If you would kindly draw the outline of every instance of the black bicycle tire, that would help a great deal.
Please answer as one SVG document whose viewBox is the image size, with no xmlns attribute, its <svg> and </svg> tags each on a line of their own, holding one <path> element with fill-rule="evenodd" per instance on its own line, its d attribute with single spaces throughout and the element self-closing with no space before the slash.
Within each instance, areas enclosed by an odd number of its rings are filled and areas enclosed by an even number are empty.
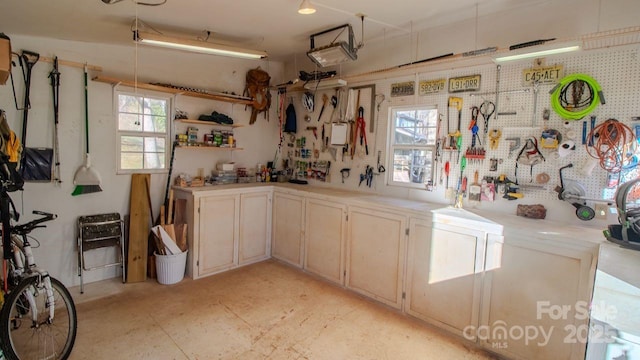
<svg viewBox="0 0 640 360">
<path fill-rule="evenodd" d="M 22 280 L 5 299 L 0 315 L 0 344 L 7 360 L 20 360 L 13 348 L 11 336 L 11 310 L 19 297 L 26 289 L 38 281 L 38 276 L 33 276 Z M 52 288 L 55 296 L 56 292 L 60 295 L 61 299 L 66 305 L 69 316 L 69 333 L 63 350 L 57 358 L 63 360 L 68 358 L 73 348 L 77 333 L 77 312 L 71 295 L 64 285 L 57 279 L 50 277 Z"/>
</svg>

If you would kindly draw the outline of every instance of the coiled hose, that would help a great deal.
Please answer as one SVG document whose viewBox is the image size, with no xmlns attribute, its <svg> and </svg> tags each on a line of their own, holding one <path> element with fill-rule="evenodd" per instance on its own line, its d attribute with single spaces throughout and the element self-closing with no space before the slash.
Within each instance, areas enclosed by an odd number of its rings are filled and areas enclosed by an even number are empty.
<svg viewBox="0 0 640 360">
<path fill-rule="evenodd" d="M 555 112 L 563 118 L 570 120 L 578 120 L 583 118 L 590 113 L 597 107 L 598 103 L 605 104 L 603 93 L 598 83 L 590 76 L 583 74 L 572 74 L 563 78 L 551 91 L 551 105 Z M 585 91 L 587 91 L 587 96 L 585 97 Z"/>
</svg>

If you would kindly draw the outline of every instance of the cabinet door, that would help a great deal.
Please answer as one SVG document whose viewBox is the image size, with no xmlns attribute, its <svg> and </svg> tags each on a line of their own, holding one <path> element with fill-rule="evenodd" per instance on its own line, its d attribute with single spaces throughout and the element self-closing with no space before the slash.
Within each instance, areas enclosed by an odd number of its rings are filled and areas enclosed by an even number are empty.
<svg viewBox="0 0 640 360">
<path fill-rule="evenodd" d="M 432 232 L 432 224 L 430 220 L 411 218 L 409 222 L 409 235 L 408 246 L 406 294 L 405 312 L 413 316 L 424 319 L 428 313 L 428 306 L 427 298 L 429 270 L 429 256 Z"/>
<path fill-rule="evenodd" d="M 210 274 L 229 269 L 237 265 L 237 248 L 236 246 L 238 237 L 239 199 L 239 195 L 222 195 L 205 197 L 200 199 L 199 252 L 198 262 L 199 276 Z"/>
<path fill-rule="evenodd" d="M 588 333 L 588 326 L 585 312 L 590 301 L 589 279 L 593 255 L 587 251 L 553 246 L 553 244 L 537 245 L 530 242 L 512 240 L 504 243 L 500 266 L 488 272 L 485 281 L 485 292 L 482 325 L 489 329 L 481 340 L 484 346 L 491 350 L 515 359 L 584 359 L 585 345 L 580 338 Z M 529 332 L 526 337 L 518 337 L 521 329 Z M 547 341 L 543 332 L 551 335 Z"/>
<path fill-rule="evenodd" d="M 269 258 L 269 250 L 271 234 L 270 232 L 271 226 L 271 192 L 260 192 L 256 193 L 241 194 L 240 199 L 240 213 L 239 252 L 239 265 L 243 265 L 263 260 Z"/>
<path fill-rule="evenodd" d="M 271 244 L 271 192 L 264 192 L 244 194 L 240 195 L 240 235 L 238 261 L 239 265 L 244 265 L 249 264 L 269 258 L 269 248 Z"/>
<path fill-rule="evenodd" d="M 307 199 L 305 212 L 306 216 L 305 245 L 305 257 L 304 266 L 306 270 L 319 275 L 341 285 L 344 284 L 344 246 L 346 206 L 342 204 L 338 203 L 313 199 Z"/>
<path fill-rule="evenodd" d="M 406 226 L 407 220 L 404 215 L 377 211 L 368 208 L 350 207 L 348 214 L 348 234 L 346 287 L 396 308 L 400 309 L 402 305 L 403 274 L 406 243 Z"/>
<path fill-rule="evenodd" d="M 458 335 L 462 335 L 467 326 L 478 326 L 482 278 L 484 267 L 484 233 L 467 228 L 434 223 L 430 239 L 426 235 L 428 228 L 424 225 L 418 227 L 419 231 L 414 239 L 419 253 L 410 255 L 414 257 L 414 267 L 412 271 L 412 299 L 413 315 L 446 329 Z M 475 331 L 468 334 L 470 340 L 474 339 Z M 417 236 L 425 237 L 417 240 Z"/>
<path fill-rule="evenodd" d="M 302 267 L 303 254 L 304 218 L 304 197 L 286 194 L 275 193 L 273 199 L 273 216 L 272 255 L 273 257 L 299 267 Z"/>
</svg>

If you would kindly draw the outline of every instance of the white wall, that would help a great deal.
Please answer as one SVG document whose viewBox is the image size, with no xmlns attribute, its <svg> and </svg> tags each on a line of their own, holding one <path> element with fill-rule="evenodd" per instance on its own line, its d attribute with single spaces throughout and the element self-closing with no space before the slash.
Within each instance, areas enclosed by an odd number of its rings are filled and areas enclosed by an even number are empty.
<svg viewBox="0 0 640 360">
<path fill-rule="evenodd" d="M 72 197 L 74 172 L 82 165 L 84 150 L 84 90 L 82 69 L 61 65 L 60 114 L 59 133 L 62 183 L 60 187 L 50 183 L 26 183 L 24 193 L 13 193 L 12 196 L 25 221 L 32 219 L 32 209 L 57 213 L 60 218 L 48 224 L 47 230 L 37 230 L 32 234 L 40 241 L 41 247 L 35 251 L 37 263 L 69 286 L 80 284 L 76 272 L 76 221 L 79 216 L 110 212 L 129 213 L 130 175 L 116 175 L 115 128 L 111 85 L 89 81 L 89 113 L 92 165 L 102 177 L 102 192 Z M 281 82 L 284 65 L 278 62 L 241 60 L 149 48 L 140 46 L 137 53 L 137 70 L 139 81 L 161 82 L 198 88 L 243 93 L 246 71 L 259 65 L 271 75 L 273 84 Z M 240 105 L 176 96 L 177 107 L 196 118 L 200 114 L 216 111 L 230 115 L 236 123 L 246 125 L 234 131 L 239 146 L 245 150 L 232 152 L 176 150 L 174 175 L 184 171 L 195 175 L 198 168 L 204 168 L 207 173 L 220 161 L 231 160 L 248 167 L 271 160 L 277 148 L 278 128 L 273 106 L 269 123 L 261 115 L 253 126 L 248 125 L 250 112 Z M 133 79 L 135 70 L 136 52 L 134 46 L 116 46 L 9 35 L 11 40 L 13 51 L 28 50 L 36 52 L 43 56 L 101 66 L 103 75 Z M 53 147 L 53 116 L 51 88 L 47 77 L 52 67 L 51 63 L 39 62 L 34 67 L 31 86 L 31 109 L 29 113 L 27 145 Z M 0 88 L 0 107 L 6 111 L 10 127 L 20 136 L 22 132 L 22 111 L 16 111 L 10 81 Z M 167 173 L 152 175 L 151 194 L 154 215 L 158 213 L 164 198 Z M 87 272 L 84 280 L 90 282 L 115 276 L 115 269 Z M 24 93 L 19 66 L 13 70 L 20 107 Z M 110 258 L 112 254 L 107 250 L 97 250 L 92 259 L 99 261 Z M 90 76 L 98 74 L 90 70 Z"/>
<path fill-rule="evenodd" d="M 446 118 L 447 92 L 434 96 L 390 98 L 390 84 L 396 82 L 426 80 L 476 74 L 482 74 L 482 92 L 495 91 L 496 68 L 488 57 L 482 65 L 473 66 L 442 62 L 437 65 L 425 65 L 400 74 L 394 73 L 362 74 L 448 53 L 459 54 L 463 52 L 493 46 L 505 48 L 512 44 L 538 39 L 551 38 L 568 39 L 591 33 L 640 25 L 640 21 L 633 14 L 640 13 L 640 3 L 636 1 L 618 0 L 602 2 L 602 9 L 599 1 L 564 0 L 560 1 L 542 1 L 535 6 L 525 7 L 509 13 L 485 15 L 480 4 L 476 41 L 475 8 L 469 10 L 469 21 L 443 26 L 438 26 L 416 33 L 368 42 L 358 53 L 359 60 L 333 68 L 315 69 L 304 54 L 297 55 L 295 60 L 286 64 L 286 74 L 294 78 L 299 70 L 335 70 L 349 81 L 349 86 L 376 84 L 376 92 L 386 96 L 386 101 L 382 103 L 379 119 L 366 118 L 367 124 L 371 121 L 379 121 L 376 134 L 367 133 L 370 151 L 369 157 L 332 163 L 332 182 L 323 185 L 445 204 L 450 203 L 444 196 L 444 185 L 434 192 L 388 186 L 382 176 L 375 177 L 373 187 L 358 186 L 359 176 L 367 164 L 375 167 L 377 150 L 381 151 L 387 170 L 391 165 L 387 157 L 388 112 L 390 107 L 416 104 L 435 105 Z M 594 112 L 600 122 L 609 118 L 619 119 L 633 126 L 629 118 L 640 109 L 625 100 L 629 94 L 638 93 L 637 76 L 621 76 L 622 69 L 631 69 L 631 74 L 638 73 L 637 50 L 636 46 L 571 54 L 548 59 L 548 64 L 560 63 L 565 65 L 566 74 L 585 73 L 595 76 L 608 94 L 607 105 L 601 106 Z M 571 204 L 559 201 L 553 187 L 559 185 L 558 168 L 572 161 L 576 168 L 565 173 L 568 178 L 577 179 L 587 186 L 587 196 L 597 198 L 606 183 L 606 171 L 597 168 L 591 177 L 583 177 L 576 171 L 586 159 L 586 151 L 580 146 L 571 158 L 546 162 L 544 168 L 536 168 L 533 174 L 544 171 L 550 174 L 551 182 L 544 192 L 526 192 L 525 199 L 518 201 L 499 200 L 494 203 L 482 203 L 480 210 L 515 213 L 517 204 L 543 203 L 548 210 L 547 218 L 564 222 L 598 227 L 617 222 L 615 215 L 610 215 L 608 220 L 579 221 Z M 529 95 L 502 96 L 500 111 L 508 110 L 507 98 L 511 99 L 511 106 L 518 110 L 518 116 L 510 119 L 504 117 L 497 127 L 518 127 L 509 131 L 522 137 L 530 135 L 526 129 L 533 115 L 533 97 Z M 519 89 L 523 87 L 519 75 L 522 69 L 533 67 L 532 60 L 503 66 L 500 90 Z M 503 131 L 503 142 L 499 152 L 492 154 L 505 160 L 498 173 L 488 173 L 488 160 L 479 168 L 481 176 L 504 174 L 513 178 L 513 160 L 507 161 L 504 138 L 510 134 Z M 451 94 L 464 97 L 463 124 L 468 124 L 470 116 L 469 106 L 481 104 L 482 100 L 466 94 Z M 540 90 L 537 119 L 541 119 L 542 109 L 549 108 L 549 85 Z M 460 170 L 453 160 L 450 185 L 455 186 Z M 343 185 L 340 180 L 340 168 L 351 168 L 351 176 Z M 298 119 L 304 111 L 299 101 L 303 93 L 291 93 L 297 101 Z M 551 126 L 561 127 L 562 119 L 552 111 Z M 571 125 L 571 129 L 581 135 L 581 121 Z M 465 133 L 463 149 L 468 145 L 470 134 Z M 472 168 L 464 174 L 471 180 L 473 175 Z M 519 177 L 530 172 L 527 168 L 520 171 Z M 329 159 L 329 154 L 322 154 L 320 159 Z M 313 138 L 309 131 L 300 135 Z M 320 98 L 319 91 L 315 97 L 317 102 Z M 495 94 L 487 98 L 494 101 Z M 299 122 L 298 129 L 306 124 Z"/>
<path fill-rule="evenodd" d="M 476 7 L 470 7 L 464 11 L 465 20 L 448 24 L 446 15 L 420 23 L 413 24 L 413 32 L 388 29 L 381 34 L 370 35 L 377 26 L 365 20 L 364 30 L 365 34 L 364 46 L 358 53 L 358 60 L 328 70 L 337 70 L 339 74 L 351 75 L 395 66 L 450 53 L 458 54 L 469 51 L 494 46 L 501 48 L 507 48 L 511 45 L 534 40 L 551 38 L 568 39 L 592 33 L 640 25 L 637 15 L 640 11 L 640 2 L 633 0 L 541 0 L 533 4 L 529 3 L 509 11 L 500 11 L 495 14 L 495 4 L 484 5 L 479 1 L 476 19 Z M 303 52 L 286 62 L 285 73 L 287 79 L 294 79 L 300 70 L 312 71 L 318 70 Z M 359 24 L 354 27 L 357 43 L 361 38 Z"/>
</svg>

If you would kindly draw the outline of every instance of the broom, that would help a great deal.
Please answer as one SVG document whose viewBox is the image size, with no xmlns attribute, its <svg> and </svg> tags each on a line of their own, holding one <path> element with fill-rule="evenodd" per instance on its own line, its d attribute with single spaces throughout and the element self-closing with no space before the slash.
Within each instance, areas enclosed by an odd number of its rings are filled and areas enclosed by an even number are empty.
<svg viewBox="0 0 640 360">
<path fill-rule="evenodd" d="M 87 67 L 85 64 L 84 71 L 85 101 L 85 127 L 86 147 L 85 160 L 84 165 L 77 170 L 74 177 L 74 183 L 76 186 L 71 195 L 74 196 L 90 193 L 101 192 L 100 182 L 101 182 L 99 174 L 91 167 L 89 149 L 89 130 L 88 107 L 88 78 Z"/>
</svg>

